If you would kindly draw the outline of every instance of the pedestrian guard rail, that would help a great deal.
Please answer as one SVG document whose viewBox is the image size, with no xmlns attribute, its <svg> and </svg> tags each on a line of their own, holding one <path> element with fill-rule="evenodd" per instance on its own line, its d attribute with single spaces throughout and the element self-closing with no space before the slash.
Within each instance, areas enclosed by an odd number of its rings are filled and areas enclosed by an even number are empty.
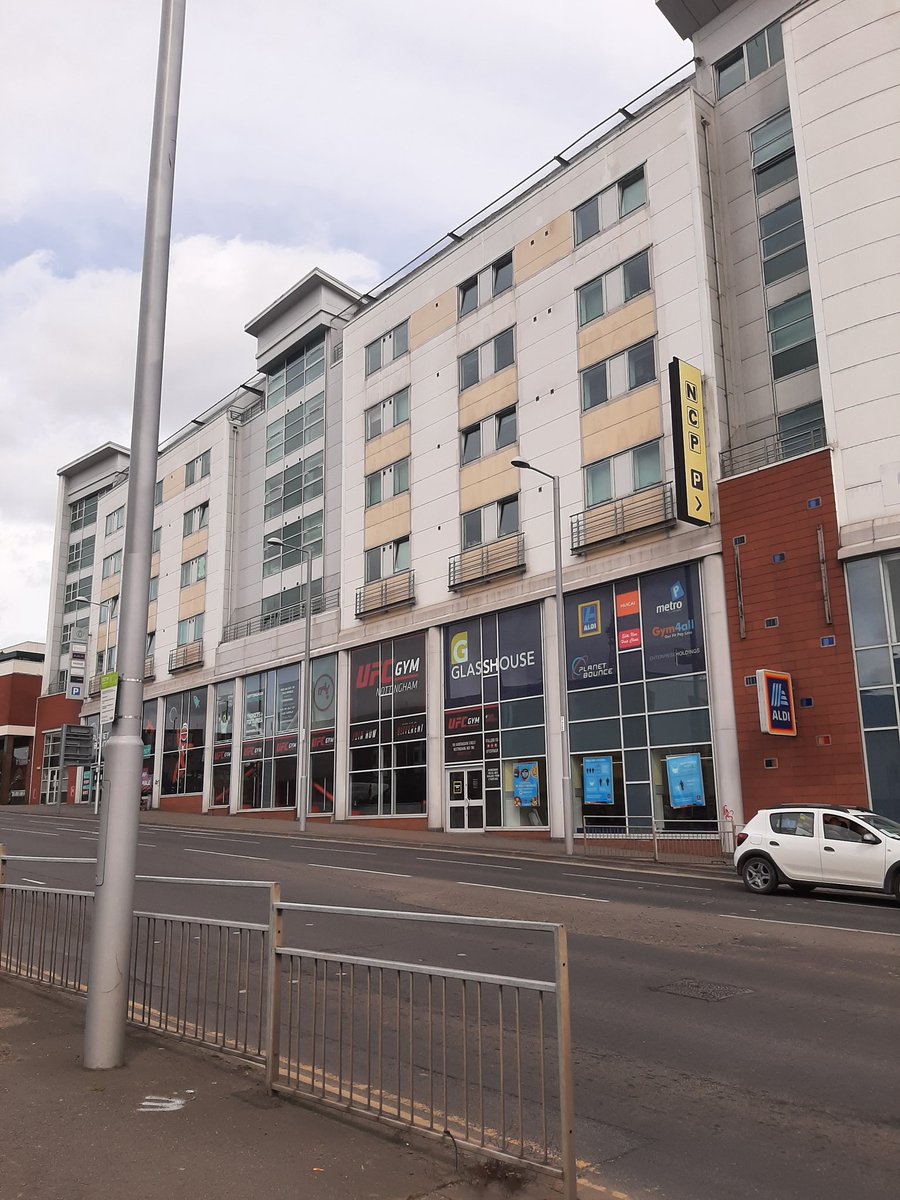
<svg viewBox="0 0 900 1200">
<path fill-rule="evenodd" d="M 263 1066 L 268 1090 L 365 1116 L 560 1177 L 566 1200 L 576 1196 L 567 940 L 565 926 L 550 923 L 282 902 L 278 882 L 138 876 L 137 881 L 169 887 L 256 888 L 265 893 L 269 921 L 250 922 L 212 919 L 161 911 L 134 912 L 127 1015 L 132 1024 L 224 1051 Z M 549 934 L 554 966 L 547 979 L 535 979 L 284 944 L 285 916 L 311 913 L 351 919 L 354 936 L 376 945 L 371 927 L 396 922 L 502 930 L 516 938 Z M 0 845 L 0 971 L 79 994 L 87 994 L 93 892 L 6 881 L 6 864 L 95 863 L 94 859 L 6 855 Z"/>
<path fill-rule="evenodd" d="M 735 848 L 737 832 L 743 827 L 728 819 L 704 819 L 658 818 L 646 816 L 585 815 L 579 832 L 584 855 L 592 857 L 632 858 L 669 864 L 721 866 L 729 864 Z"/>
</svg>

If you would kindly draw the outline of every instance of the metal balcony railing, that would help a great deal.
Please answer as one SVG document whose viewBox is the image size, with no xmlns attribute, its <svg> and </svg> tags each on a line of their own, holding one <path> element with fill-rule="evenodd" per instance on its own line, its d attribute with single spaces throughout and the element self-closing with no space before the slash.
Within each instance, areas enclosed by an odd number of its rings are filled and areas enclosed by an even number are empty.
<svg viewBox="0 0 900 1200">
<path fill-rule="evenodd" d="M 246 619 L 232 622 L 223 629 L 222 643 L 233 641 L 305 619 L 305 602 L 283 608 L 274 612 L 256 615 Z M 339 590 L 334 590 L 317 597 L 313 597 L 310 603 L 312 616 L 330 609 L 338 608 L 340 594 Z"/>
<path fill-rule="evenodd" d="M 101 674 L 96 674 L 88 679 L 87 688 L 87 693 L 89 697 L 95 697 L 100 694 L 101 686 Z"/>
<path fill-rule="evenodd" d="M 827 443 L 824 423 L 818 422 L 796 430 L 759 439 L 743 446 L 724 451 L 720 454 L 721 472 L 723 478 L 757 470 L 825 447 Z"/>
<path fill-rule="evenodd" d="M 525 571 L 525 549 L 524 534 L 519 532 L 482 545 L 465 550 L 450 559 L 448 577 L 448 589 L 458 590 L 510 572 Z"/>
<path fill-rule="evenodd" d="M 391 608 L 415 603 L 415 580 L 413 571 L 404 571 L 366 585 L 357 589 L 355 603 L 355 616 L 359 619 Z"/>
<path fill-rule="evenodd" d="M 155 679 L 155 661 L 153 655 L 145 657 L 144 672 L 144 681 L 151 681 Z"/>
<path fill-rule="evenodd" d="M 676 519 L 672 484 L 668 483 L 648 488 L 619 500 L 593 507 L 571 517 L 571 551 L 576 554 L 584 553 L 592 547 L 673 524 Z"/>
<path fill-rule="evenodd" d="M 183 669 L 203 665 L 203 640 L 198 640 L 178 647 L 170 652 L 168 663 L 169 672 L 174 673 Z"/>
</svg>

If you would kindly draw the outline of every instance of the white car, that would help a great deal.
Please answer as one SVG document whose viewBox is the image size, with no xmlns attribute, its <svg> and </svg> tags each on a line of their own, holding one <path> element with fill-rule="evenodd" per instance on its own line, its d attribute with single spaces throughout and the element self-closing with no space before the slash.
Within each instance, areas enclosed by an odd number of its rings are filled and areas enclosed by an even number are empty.
<svg viewBox="0 0 900 1200">
<path fill-rule="evenodd" d="M 893 894 L 900 902 L 900 823 L 867 810 L 834 805 L 796 804 L 761 810 L 756 813 L 737 836 L 734 864 L 748 890 L 757 894 L 769 894 L 785 883 L 799 893 L 808 893 L 818 886 Z"/>
</svg>

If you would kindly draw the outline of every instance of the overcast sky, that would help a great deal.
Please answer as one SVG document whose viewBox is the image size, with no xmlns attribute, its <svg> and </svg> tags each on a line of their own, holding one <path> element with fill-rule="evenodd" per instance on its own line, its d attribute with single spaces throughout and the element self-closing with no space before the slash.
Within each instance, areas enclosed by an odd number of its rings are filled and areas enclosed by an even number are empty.
<svg viewBox="0 0 900 1200">
<path fill-rule="evenodd" d="M 188 0 L 177 164 L 162 426 L 164 437 L 251 375 L 254 343 L 242 330 L 250 318 L 316 264 L 356 287 L 372 285 L 619 107 L 691 57 L 650 0 L 296 0 Z M 58 467 L 108 439 L 128 445 L 149 142 L 159 25 L 159 0 L 32 0 L 4 5 L 0 56 L 0 302 L 0 644 L 44 639 Z"/>
</svg>

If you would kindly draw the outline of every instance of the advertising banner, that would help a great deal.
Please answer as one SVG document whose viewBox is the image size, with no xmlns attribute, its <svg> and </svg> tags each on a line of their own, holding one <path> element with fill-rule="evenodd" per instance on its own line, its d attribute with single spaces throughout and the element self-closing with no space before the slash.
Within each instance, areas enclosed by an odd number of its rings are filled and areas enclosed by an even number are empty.
<svg viewBox="0 0 900 1200">
<path fill-rule="evenodd" d="M 699 753 L 666 757 L 667 776 L 670 798 L 670 807 L 675 808 L 696 806 L 705 807 L 705 800 L 702 777 L 701 758 Z"/>
<path fill-rule="evenodd" d="M 460 763 L 481 761 L 484 755 L 483 740 L 481 734 L 445 737 L 445 762 L 449 765 Z"/>
<path fill-rule="evenodd" d="M 498 634 L 499 650 L 496 672 L 500 681 L 500 698 L 504 700 L 541 695 L 543 690 L 541 611 L 539 605 L 535 604 L 501 612 L 498 616 Z"/>
<path fill-rule="evenodd" d="M 316 730 L 311 733 L 310 740 L 310 752 L 333 751 L 335 747 L 335 729 L 327 730 Z"/>
<path fill-rule="evenodd" d="M 415 635 L 365 647 L 351 652 L 350 673 L 350 723 L 375 719 L 380 715 L 403 715 L 424 712 L 426 696 L 425 679 L 425 634 Z"/>
<path fill-rule="evenodd" d="M 609 756 L 585 758 L 583 762 L 584 804 L 614 804 L 613 787 L 613 759 Z"/>
<path fill-rule="evenodd" d="M 534 761 L 515 763 L 513 767 L 513 785 L 514 803 L 516 807 L 526 808 L 537 807 L 539 800 L 538 773 L 538 763 Z"/>
<path fill-rule="evenodd" d="M 796 714 L 793 696 L 791 674 L 786 672 L 761 669 L 756 672 L 758 700 L 761 732 L 779 736 L 797 736 Z"/>
<path fill-rule="evenodd" d="M 299 677 L 296 673 L 286 678 L 281 678 L 280 670 L 276 693 L 276 725 L 275 732 L 281 734 L 297 730 L 298 726 L 300 690 Z"/>
<path fill-rule="evenodd" d="M 310 663 L 311 685 L 311 699 L 310 728 L 315 729 L 334 728 L 336 721 L 335 713 L 336 693 L 336 656 L 329 655 L 324 657 L 315 659 Z"/>
<path fill-rule="evenodd" d="M 444 629 L 444 683 L 445 707 L 452 708 L 480 704 L 482 699 L 481 670 L 470 669 L 471 665 L 483 662 L 481 646 L 481 618 L 474 618 L 467 621 L 457 622 Z"/>
<path fill-rule="evenodd" d="M 617 682 L 615 628 L 613 604 L 613 590 L 611 585 L 601 585 L 594 588 L 570 594 L 565 597 L 566 652 L 568 689 L 573 691 Z"/>
<path fill-rule="evenodd" d="M 703 640 L 702 610 L 698 569 L 696 564 L 687 564 L 642 576 L 640 583 L 645 673 L 648 679 L 704 671 L 706 667 Z"/>
</svg>

